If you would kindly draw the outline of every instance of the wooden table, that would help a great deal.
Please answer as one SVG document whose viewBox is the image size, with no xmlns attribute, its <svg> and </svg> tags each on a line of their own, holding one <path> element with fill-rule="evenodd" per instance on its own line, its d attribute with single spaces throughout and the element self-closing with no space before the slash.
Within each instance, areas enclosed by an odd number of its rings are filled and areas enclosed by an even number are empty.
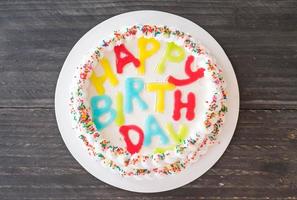
<svg viewBox="0 0 297 200">
<path fill-rule="evenodd" d="M 0 5 L 0 199 L 54 199 L 125 199 L 129 200 L 152 199 L 188 199 L 297 199 L 297 2 L 293 0 L 276 1 L 260 0 L 254 1 L 236 0 L 172 1 L 149 0 L 89 1 L 71 0 L 43 1 L 39 0 L 13 1 L 1 0 Z M 241 105 L 239 121 L 233 140 L 223 156 L 216 165 L 200 178 L 190 184 L 176 190 L 157 194 L 138 194 L 117 189 L 101 182 L 86 172 L 72 157 L 63 142 L 57 127 L 54 112 L 54 91 L 59 72 L 67 55 L 77 40 L 92 27 L 110 17 L 125 12 L 143 9 L 152 9 L 170 12 L 187 18 L 200 25 L 213 35 L 226 51 L 236 72 L 240 87 Z"/>
</svg>

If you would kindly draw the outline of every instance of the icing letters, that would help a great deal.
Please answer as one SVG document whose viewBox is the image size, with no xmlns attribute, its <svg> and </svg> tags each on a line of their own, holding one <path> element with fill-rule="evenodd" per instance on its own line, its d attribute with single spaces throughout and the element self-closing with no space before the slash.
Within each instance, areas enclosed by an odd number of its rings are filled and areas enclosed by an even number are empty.
<svg viewBox="0 0 297 200">
<path fill-rule="evenodd" d="M 138 78 L 127 78 L 125 82 L 126 98 L 124 99 L 125 101 L 125 112 L 130 113 L 133 111 L 133 99 L 137 100 L 138 103 L 141 109 L 144 110 L 148 109 L 148 105 L 141 99 L 140 94 L 144 88 L 144 83 L 142 79 Z"/>
<path fill-rule="evenodd" d="M 125 119 L 123 111 L 123 94 L 120 92 L 118 92 L 116 96 L 116 109 L 117 113 L 115 121 L 116 124 L 120 126 L 121 125 L 125 123 Z"/>
<path fill-rule="evenodd" d="M 161 43 L 153 37 L 147 38 L 150 35 L 145 35 L 133 41 L 137 42 L 139 59 L 134 56 L 131 51 L 128 50 L 124 44 L 114 46 L 115 66 L 111 66 L 110 61 L 105 57 L 99 59 L 87 65 L 81 79 L 86 79 L 88 71 L 91 73 L 90 80 L 92 86 L 89 95 L 93 95 L 94 87 L 98 95 L 90 98 L 90 108 L 94 124 L 99 132 L 100 131 L 111 124 L 113 129 L 117 125 L 121 136 L 126 143 L 127 151 L 132 154 L 138 153 L 143 146 L 150 146 L 155 139 L 159 141 L 160 146 L 152 145 L 154 152 L 163 153 L 174 149 L 177 144 L 181 144 L 188 136 L 189 130 L 186 124 L 180 123 L 179 127 L 175 130 L 174 125 L 166 122 L 167 116 L 162 115 L 169 109 L 164 107 L 174 105 L 172 117 L 175 122 L 181 119 L 181 115 L 185 113 L 185 117 L 188 121 L 192 121 L 195 117 L 196 97 L 194 93 L 190 92 L 185 95 L 185 101 L 182 101 L 182 92 L 188 91 L 188 89 L 181 90 L 177 87 L 188 85 L 204 77 L 205 69 L 195 65 L 195 57 L 192 55 L 187 56 L 184 47 L 178 45 L 174 42 Z M 145 85 L 143 78 L 133 77 L 129 77 L 130 71 L 126 69 L 126 77 L 119 77 L 123 73 L 127 65 L 135 67 L 140 75 L 144 75 L 146 71 L 150 72 L 146 77 L 147 80 L 155 80 L 159 82 L 151 82 L 146 84 L 146 92 L 153 92 L 155 98 L 155 107 L 156 117 L 150 113 L 142 112 L 135 112 L 135 108 L 143 111 L 148 109 L 151 98 L 143 93 Z M 161 48 L 161 44 L 166 46 L 164 48 L 165 51 L 155 70 L 159 74 L 151 74 L 154 70 L 149 70 L 150 64 L 155 54 L 154 58 L 159 58 L 158 52 Z M 170 74 L 167 80 L 164 79 L 164 73 L 167 67 L 166 77 L 173 70 L 169 68 L 171 63 L 174 67 L 179 63 L 181 65 L 178 72 Z M 92 64 L 97 64 L 101 66 L 102 75 L 97 76 L 94 70 L 92 72 Z M 125 81 L 124 85 L 107 91 L 106 87 L 119 85 L 119 81 Z M 125 114 L 134 112 L 136 118 L 132 119 L 130 115 L 125 118 Z M 137 142 L 133 143 L 134 141 L 131 132 L 137 134 L 138 138 Z M 180 72 L 184 73 L 185 70 L 185 78 L 177 78 Z M 158 118 L 162 119 L 165 125 L 159 126 Z M 110 96 L 104 94 L 109 92 L 114 99 L 114 105 Z M 130 125 L 129 120 L 136 123 Z M 144 128 L 138 125 L 144 123 Z M 187 112 L 181 112 L 182 109 Z"/>
<path fill-rule="evenodd" d="M 194 56 L 190 55 L 187 59 L 185 65 L 185 71 L 188 76 L 188 78 L 186 79 L 182 79 L 182 80 L 174 78 L 173 76 L 169 76 L 168 81 L 168 82 L 173 84 L 177 86 L 181 86 L 189 84 L 203 77 L 205 69 L 203 68 L 199 68 L 195 71 L 192 71 L 191 66 L 194 60 Z"/>
<path fill-rule="evenodd" d="M 145 125 L 145 135 L 144 146 L 148 146 L 151 144 L 152 138 L 152 137 L 157 136 L 159 136 L 161 140 L 162 144 L 166 144 L 170 141 L 169 140 L 165 133 L 158 123 L 154 116 L 153 115 L 149 115 L 146 120 Z"/>
<path fill-rule="evenodd" d="M 158 147 L 154 149 L 154 153 L 164 153 L 166 151 L 170 150 L 174 150 L 175 145 L 170 145 L 166 147 Z"/>
<path fill-rule="evenodd" d="M 165 108 L 165 102 L 164 104 L 165 98 L 165 91 L 168 90 L 172 90 L 176 87 L 172 84 L 166 83 L 148 83 L 147 86 L 147 90 L 150 92 L 156 92 L 156 106 L 155 110 L 158 112 L 163 113 Z"/>
<path fill-rule="evenodd" d="M 135 67 L 139 67 L 140 65 L 140 61 L 136 58 L 134 57 L 132 53 L 127 50 L 124 44 L 120 44 L 122 45 L 115 46 L 114 49 L 115 54 L 116 58 L 116 63 L 117 73 L 122 74 L 124 66 L 125 66 L 129 63 L 133 63 Z M 124 54 L 124 57 L 122 57 L 122 54 Z"/>
<path fill-rule="evenodd" d="M 116 112 L 115 110 L 111 108 L 112 101 L 110 97 L 108 96 L 103 95 L 101 96 L 93 96 L 91 99 L 91 107 L 93 118 L 93 120 L 98 130 L 99 131 L 106 127 L 107 126 L 111 123 L 112 123 L 116 116 Z M 104 114 L 109 114 L 109 118 L 103 122 L 100 119 L 101 116 L 106 115 Z M 103 104 L 103 106 L 101 108 L 100 105 L 101 101 Z"/>
<path fill-rule="evenodd" d="M 119 130 L 121 134 L 124 138 L 124 140 L 127 146 L 127 151 L 131 153 L 132 154 L 139 152 L 140 148 L 141 149 L 144 139 L 144 135 L 142 129 L 135 125 L 122 125 Z M 132 130 L 138 133 L 139 137 L 138 142 L 137 144 L 133 144 L 129 136 L 129 131 Z"/>
<path fill-rule="evenodd" d="M 181 112 L 179 111 L 183 108 L 187 108 L 186 117 L 189 121 L 194 119 L 195 115 L 194 109 L 195 111 L 195 106 L 196 102 L 195 101 L 195 97 L 194 93 L 190 92 L 187 97 L 187 102 L 185 103 L 184 104 L 181 100 L 181 94 L 182 94 L 180 90 L 176 90 L 174 94 L 174 107 L 173 118 L 175 121 L 179 120 L 181 116 Z"/>
<path fill-rule="evenodd" d="M 178 63 L 182 61 L 185 57 L 185 52 L 183 48 L 177 45 L 173 42 L 168 42 L 167 45 L 166 51 L 161 61 L 157 67 L 157 71 L 159 74 L 163 74 L 165 70 L 165 65 L 167 61 Z"/>
<path fill-rule="evenodd" d="M 167 123 L 166 125 L 166 129 L 169 134 L 169 135 L 173 140 L 176 144 L 178 144 L 182 142 L 186 137 L 188 133 L 188 127 L 185 125 L 184 124 L 180 126 L 179 131 L 178 129 L 178 133 L 176 133 L 171 123 Z"/>
<path fill-rule="evenodd" d="M 104 73 L 102 76 L 98 77 L 95 75 L 95 72 L 92 72 L 90 79 L 91 82 L 94 86 L 98 94 L 101 95 L 105 93 L 105 90 L 103 85 L 107 78 L 112 86 L 116 86 L 118 83 L 118 81 L 114 73 L 113 72 L 109 62 L 108 59 L 104 58 L 103 58 L 100 60 L 99 61 L 104 71 Z"/>
<path fill-rule="evenodd" d="M 140 37 L 138 40 L 139 55 L 140 65 L 138 68 L 139 75 L 140 74 L 144 74 L 145 72 L 145 60 L 149 57 L 150 57 L 158 51 L 160 47 L 160 43 L 155 39 L 153 38 L 149 38 L 149 39 L 144 37 Z M 148 49 L 148 46 L 151 45 L 151 49 Z"/>
<path fill-rule="evenodd" d="M 176 144 L 180 144 L 186 137 L 188 134 L 188 128 L 185 124 L 181 125 L 178 131 L 178 133 L 176 133 L 171 123 L 167 123 L 166 126 L 167 133 L 168 133 L 170 137 L 174 142 L 175 144 L 170 145 L 165 147 L 158 147 L 154 149 L 154 153 L 164 153 L 164 152 L 169 150 L 173 150 Z"/>
</svg>

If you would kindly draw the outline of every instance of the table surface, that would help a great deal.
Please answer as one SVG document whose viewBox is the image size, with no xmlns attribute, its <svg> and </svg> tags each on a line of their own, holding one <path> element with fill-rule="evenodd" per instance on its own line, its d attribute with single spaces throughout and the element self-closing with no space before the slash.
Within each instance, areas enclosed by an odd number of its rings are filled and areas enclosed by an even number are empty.
<svg viewBox="0 0 297 200">
<path fill-rule="evenodd" d="M 0 199 L 53 199 L 125 199 L 129 200 L 152 199 L 259 199 L 297 199 L 297 1 L 291 0 L 277 1 L 265 0 L 245 1 L 235 0 L 167 1 L 153 0 L 83 1 L 79 0 L 63 1 L 44 1 L 38 0 L 12 1 L 0 0 Z M 141 194 L 124 191 L 105 184 L 88 174 L 72 157 L 63 142 L 56 124 L 54 112 L 54 91 L 59 72 L 68 53 L 79 38 L 91 28 L 109 17 L 125 12 L 145 9 L 159 10 L 173 13 L 188 18 L 208 31 L 224 48 L 232 63 L 238 78 L 240 88 L 241 102 L 239 122 L 232 142 L 223 156 L 214 167 L 201 177 L 188 185 L 172 191 L 153 194 Z"/>
</svg>

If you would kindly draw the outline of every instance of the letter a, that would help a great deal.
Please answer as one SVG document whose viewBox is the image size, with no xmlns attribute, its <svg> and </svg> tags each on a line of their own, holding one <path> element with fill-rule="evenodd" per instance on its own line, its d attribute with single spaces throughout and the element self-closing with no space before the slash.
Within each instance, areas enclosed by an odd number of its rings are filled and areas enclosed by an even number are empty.
<svg viewBox="0 0 297 200">
<path fill-rule="evenodd" d="M 139 67 L 140 65 L 140 61 L 136 58 L 134 57 L 132 53 L 127 50 L 124 44 L 120 44 L 122 45 L 116 46 L 115 45 L 114 50 L 116 58 L 116 63 L 117 73 L 121 74 L 123 71 L 124 66 L 125 66 L 129 63 L 133 63 L 135 67 Z M 122 54 L 124 54 L 124 57 L 122 57 Z"/>
<path fill-rule="evenodd" d="M 148 146 L 151 144 L 152 138 L 152 137 L 157 136 L 159 136 L 161 140 L 162 144 L 166 144 L 170 141 L 169 140 L 165 133 L 158 123 L 154 116 L 153 115 L 149 115 L 146 120 L 145 125 L 145 137 L 144 146 Z"/>
</svg>

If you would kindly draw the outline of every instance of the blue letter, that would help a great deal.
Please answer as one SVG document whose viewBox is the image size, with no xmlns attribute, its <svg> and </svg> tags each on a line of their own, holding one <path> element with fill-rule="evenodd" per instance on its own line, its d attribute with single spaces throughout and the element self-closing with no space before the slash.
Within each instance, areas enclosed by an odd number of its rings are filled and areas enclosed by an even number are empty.
<svg viewBox="0 0 297 200">
<path fill-rule="evenodd" d="M 152 138 L 152 137 L 157 136 L 159 136 L 161 140 L 162 144 L 167 144 L 169 141 L 168 137 L 166 135 L 163 130 L 160 126 L 157 121 L 153 115 L 149 115 L 146 120 L 145 125 L 145 135 L 144 146 L 147 146 L 151 144 Z"/>
<path fill-rule="evenodd" d="M 138 78 L 127 78 L 125 84 L 126 94 L 126 98 L 124 98 L 125 102 L 125 109 L 126 113 L 131 113 L 133 110 L 133 99 L 137 100 L 139 105 L 140 106 L 142 110 L 146 110 L 148 107 L 148 105 L 143 101 L 139 95 L 140 93 L 144 88 L 144 83 L 142 79 Z"/>
<path fill-rule="evenodd" d="M 112 101 L 110 97 L 105 95 L 101 95 L 103 96 L 95 96 L 91 98 L 91 107 L 93 119 L 94 122 L 98 131 L 100 131 L 111 123 L 112 123 L 116 116 L 116 112 L 115 110 L 111 108 Z M 110 116 L 105 122 L 101 122 L 100 119 L 101 115 L 108 114 L 109 112 Z M 99 106 L 100 102 L 104 103 L 103 104 L 102 107 Z"/>
</svg>

